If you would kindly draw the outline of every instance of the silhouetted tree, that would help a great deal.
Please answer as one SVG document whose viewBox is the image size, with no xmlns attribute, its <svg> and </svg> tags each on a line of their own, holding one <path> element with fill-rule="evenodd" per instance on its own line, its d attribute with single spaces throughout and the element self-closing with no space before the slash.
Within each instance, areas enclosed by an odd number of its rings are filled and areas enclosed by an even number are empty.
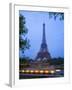
<svg viewBox="0 0 72 90">
<path fill-rule="evenodd" d="M 63 65 L 64 63 L 64 58 L 58 57 L 59 58 L 54 58 L 51 60 L 50 61 L 50 65 Z"/>
<path fill-rule="evenodd" d="M 55 21 L 58 17 L 59 19 L 60 20 L 64 20 L 64 13 L 58 12 L 49 12 L 49 18 L 52 18 L 53 17 Z"/>
<path fill-rule="evenodd" d="M 25 39 L 25 37 L 28 32 L 28 28 L 27 30 L 25 23 L 26 25 L 25 17 L 24 16 L 20 14 L 19 17 L 19 48 L 24 54 L 24 52 L 27 48 L 28 50 L 30 46 L 29 41 L 26 37 Z"/>
</svg>

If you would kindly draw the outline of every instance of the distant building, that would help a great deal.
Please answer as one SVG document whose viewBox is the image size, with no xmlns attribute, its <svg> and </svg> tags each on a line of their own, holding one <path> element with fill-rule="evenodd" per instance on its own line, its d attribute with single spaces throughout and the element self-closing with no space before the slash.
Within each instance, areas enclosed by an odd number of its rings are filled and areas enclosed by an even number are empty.
<svg viewBox="0 0 72 90">
<path fill-rule="evenodd" d="M 40 61 L 41 60 L 50 60 L 51 59 L 51 55 L 50 55 L 46 41 L 45 26 L 45 23 L 43 23 L 43 29 L 42 42 L 40 47 L 40 51 L 37 53 L 36 60 Z"/>
</svg>

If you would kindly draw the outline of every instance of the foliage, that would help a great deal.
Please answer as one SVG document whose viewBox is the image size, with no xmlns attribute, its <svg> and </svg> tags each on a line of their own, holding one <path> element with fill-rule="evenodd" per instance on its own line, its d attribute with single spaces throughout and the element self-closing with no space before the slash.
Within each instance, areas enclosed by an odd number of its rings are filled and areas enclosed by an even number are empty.
<svg viewBox="0 0 72 90">
<path fill-rule="evenodd" d="M 20 58 L 20 64 L 27 64 L 25 63 L 29 64 L 29 60 L 25 58 Z"/>
<path fill-rule="evenodd" d="M 53 17 L 55 21 L 58 17 L 59 19 L 60 20 L 64 20 L 64 13 L 58 12 L 49 12 L 49 18 L 52 18 Z"/>
<path fill-rule="evenodd" d="M 54 58 L 50 60 L 50 64 L 53 65 L 64 65 L 64 58 L 58 57 L 60 58 Z"/>
<path fill-rule="evenodd" d="M 30 45 L 29 44 L 29 40 L 25 37 L 28 32 L 28 28 L 27 30 L 25 23 L 26 25 L 25 17 L 24 16 L 20 14 L 19 19 L 19 47 L 22 52 L 23 52 L 27 49 L 29 49 Z"/>
<path fill-rule="evenodd" d="M 30 66 L 30 61 L 26 58 L 20 58 L 19 61 L 19 68 L 21 69 L 26 68 Z"/>
</svg>

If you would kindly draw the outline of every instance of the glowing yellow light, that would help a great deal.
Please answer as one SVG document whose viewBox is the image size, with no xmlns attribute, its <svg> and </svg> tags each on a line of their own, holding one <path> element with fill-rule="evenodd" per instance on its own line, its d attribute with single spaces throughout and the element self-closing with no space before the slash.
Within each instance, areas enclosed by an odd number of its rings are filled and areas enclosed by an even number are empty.
<svg viewBox="0 0 72 90">
<path fill-rule="evenodd" d="M 33 73 L 35 71 L 32 70 L 29 72 Z"/>
<path fill-rule="evenodd" d="M 42 70 L 40 70 L 40 73 L 44 73 L 44 71 Z"/>
<path fill-rule="evenodd" d="M 58 69 L 55 71 L 59 72 L 62 70 Z"/>
<path fill-rule="evenodd" d="M 37 70 L 35 70 L 35 73 L 39 73 L 39 71 Z"/>
<path fill-rule="evenodd" d="M 49 71 L 47 70 L 45 70 L 44 73 L 49 73 Z"/>
<path fill-rule="evenodd" d="M 23 70 L 21 70 L 21 72 L 26 72 Z"/>
<path fill-rule="evenodd" d="M 56 72 L 53 70 L 50 71 L 52 74 Z"/>
<path fill-rule="evenodd" d="M 29 73 L 29 70 L 26 70 L 26 73 Z"/>
</svg>

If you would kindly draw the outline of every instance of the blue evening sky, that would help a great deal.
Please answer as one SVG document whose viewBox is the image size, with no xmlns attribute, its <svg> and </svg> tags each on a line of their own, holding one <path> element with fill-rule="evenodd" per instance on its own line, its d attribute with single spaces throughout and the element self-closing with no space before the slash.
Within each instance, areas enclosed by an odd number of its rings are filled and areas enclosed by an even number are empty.
<svg viewBox="0 0 72 90">
<path fill-rule="evenodd" d="M 30 45 L 31 45 L 30 49 L 26 50 L 24 54 L 24 55 L 23 55 L 20 51 L 20 56 L 24 56 L 25 55 L 25 56 L 29 57 L 33 59 L 35 58 L 40 49 L 40 46 L 42 42 L 43 25 L 44 22 L 45 24 L 45 30 L 46 36 L 46 40 L 48 47 L 48 49 L 50 53 L 52 58 L 57 57 L 64 57 L 64 21 L 62 20 L 60 21 L 58 17 L 55 21 L 54 18 L 49 19 L 49 15 L 48 12 L 41 12 L 35 11 L 37 12 L 31 11 L 25 11 L 21 10 L 20 9 L 19 14 L 21 14 L 25 17 L 26 23 L 26 27 L 28 28 L 28 32 L 26 36 L 30 41 Z"/>
</svg>

